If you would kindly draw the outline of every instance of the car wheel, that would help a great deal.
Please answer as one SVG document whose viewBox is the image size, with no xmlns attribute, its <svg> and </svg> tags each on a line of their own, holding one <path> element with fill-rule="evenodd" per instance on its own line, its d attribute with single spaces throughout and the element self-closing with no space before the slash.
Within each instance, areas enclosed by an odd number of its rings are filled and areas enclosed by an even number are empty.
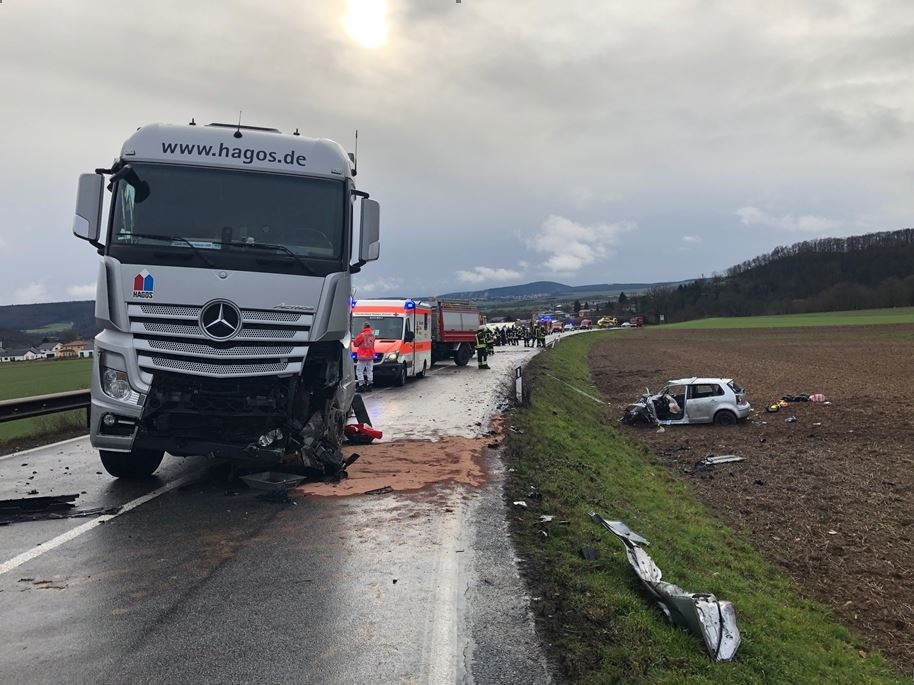
<svg viewBox="0 0 914 685">
<path fill-rule="evenodd" d="M 729 426 L 737 424 L 737 416 L 732 412 L 728 410 L 719 410 L 714 416 L 714 423 L 717 425 Z"/>
<path fill-rule="evenodd" d="M 99 454 L 105 470 L 112 476 L 128 480 L 147 478 L 151 476 L 162 462 L 164 455 L 164 451 L 140 449 L 135 449 L 128 453 L 124 453 L 100 450 Z"/>
<path fill-rule="evenodd" d="M 401 364 L 400 368 L 395 380 L 395 385 L 400 388 L 406 384 L 407 376 L 406 364 Z"/>
</svg>

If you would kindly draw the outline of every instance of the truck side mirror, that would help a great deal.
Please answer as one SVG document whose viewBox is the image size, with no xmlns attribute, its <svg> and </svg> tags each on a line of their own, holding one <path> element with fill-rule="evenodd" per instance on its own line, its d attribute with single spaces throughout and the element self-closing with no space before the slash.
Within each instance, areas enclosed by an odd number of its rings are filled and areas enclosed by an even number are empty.
<svg viewBox="0 0 914 685">
<path fill-rule="evenodd" d="M 379 221 L 380 205 L 376 200 L 362 199 L 361 206 L 360 238 L 359 261 L 364 263 L 378 259 L 380 252 L 379 229 Z"/>
<path fill-rule="evenodd" d="M 72 228 L 73 234 L 77 237 L 99 247 L 99 238 L 104 186 L 104 177 L 99 174 L 81 174 L 79 178 L 75 213 Z"/>
</svg>

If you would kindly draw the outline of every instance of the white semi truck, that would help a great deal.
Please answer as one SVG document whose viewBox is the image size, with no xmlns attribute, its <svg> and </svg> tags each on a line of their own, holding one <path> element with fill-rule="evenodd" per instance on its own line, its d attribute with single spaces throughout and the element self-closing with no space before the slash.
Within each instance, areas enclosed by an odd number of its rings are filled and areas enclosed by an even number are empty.
<svg viewBox="0 0 914 685">
<path fill-rule="evenodd" d="M 96 338 L 91 387 L 90 437 L 107 471 L 117 477 L 145 477 L 156 471 L 165 452 L 178 456 L 210 455 L 254 466 L 270 466 L 283 461 L 328 475 L 344 468 L 339 448 L 356 389 L 350 354 L 350 275 L 379 256 L 379 204 L 354 187 L 355 161 L 334 141 L 281 134 L 278 130 L 222 124 L 197 125 L 152 125 L 140 127 L 126 142 L 111 168 L 80 175 L 73 233 L 92 244 L 101 256 L 95 314 L 102 331 Z M 106 180 L 111 195 L 106 231 L 101 228 Z M 353 219 L 360 217 L 359 243 L 354 251 Z"/>
</svg>

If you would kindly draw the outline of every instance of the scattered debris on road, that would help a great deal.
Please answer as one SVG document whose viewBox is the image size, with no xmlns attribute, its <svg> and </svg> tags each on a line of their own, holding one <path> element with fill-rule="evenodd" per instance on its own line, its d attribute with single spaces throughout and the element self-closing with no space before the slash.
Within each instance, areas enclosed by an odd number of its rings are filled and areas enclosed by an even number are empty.
<svg viewBox="0 0 914 685">
<path fill-rule="evenodd" d="M 366 491 L 364 494 L 369 495 L 375 495 L 386 494 L 392 492 L 393 490 L 392 486 L 387 485 L 382 487 Z"/>
<path fill-rule="evenodd" d="M 658 600 L 658 604 L 672 625 L 688 629 L 702 637 L 709 653 L 715 661 L 728 661 L 733 658 L 740 644 L 740 634 L 737 626 L 734 608 L 730 602 L 719 600 L 711 593 L 689 593 L 675 585 L 661 580 L 662 572 L 640 545 L 650 545 L 646 539 L 633 531 L 621 521 L 608 521 L 592 511 L 589 518 L 615 535 L 624 543 L 630 564 L 645 586 Z"/>
<path fill-rule="evenodd" d="M 75 501 L 81 495 L 77 494 L 70 495 L 31 497 L 7 500 L 0 500 L 0 526 L 23 522 L 86 517 L 118 513 L 120 506 L 100 507 L 81 509 L 76 508 Z"/>
<path fill-rule="evenodd" d="M 299 484 L 305 480 L 304 476 L 288 473 L 268 471 L 252 474 L 239 476 L 241 480 L 250 487 L 254 489 L 268 491 L 285 491 Z"/>
<path fill-rule="evenodd" d="M 516 507 L 525 508 L 529 507 L 528 506 L 526 502 L 521 500 L 522 501 L 514 501 L 513 504 Z"/>
</svg>

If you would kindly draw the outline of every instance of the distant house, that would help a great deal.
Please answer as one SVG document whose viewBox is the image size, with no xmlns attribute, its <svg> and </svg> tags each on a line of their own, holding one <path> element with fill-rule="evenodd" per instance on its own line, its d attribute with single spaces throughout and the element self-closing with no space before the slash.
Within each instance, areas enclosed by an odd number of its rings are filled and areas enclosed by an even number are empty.
<svg viewBox="0 0 914 685">
<path fill-rule="evenodd" d="M 94 341 L 88 341 L 85 345 L 79 353 L 80 358 L 90 358 L 94 356 Z"/>
<path fill-rule="evenodd" d="M 76 358 L 80 356 L 81 351 L 85 348 L 87 341 L 82 340 L 78 340 L 63 344 L 58 343 L 58 346 L 53 355 L 57 358 Z"/>
<path fill-rule="evenodd" d="M 17 361 L 30 361 L 48 358 L 47 353 L 39 348 L 32 347 L 25 350 L 22 354 L 17 356 L 14 360 Z"/>
<path fill-rule="evenodd" d="M 53 341 L 42 343 L 33 349 L 44 358 L 54 358 L 62 347 L 60 342 Z"/>
</svg>

